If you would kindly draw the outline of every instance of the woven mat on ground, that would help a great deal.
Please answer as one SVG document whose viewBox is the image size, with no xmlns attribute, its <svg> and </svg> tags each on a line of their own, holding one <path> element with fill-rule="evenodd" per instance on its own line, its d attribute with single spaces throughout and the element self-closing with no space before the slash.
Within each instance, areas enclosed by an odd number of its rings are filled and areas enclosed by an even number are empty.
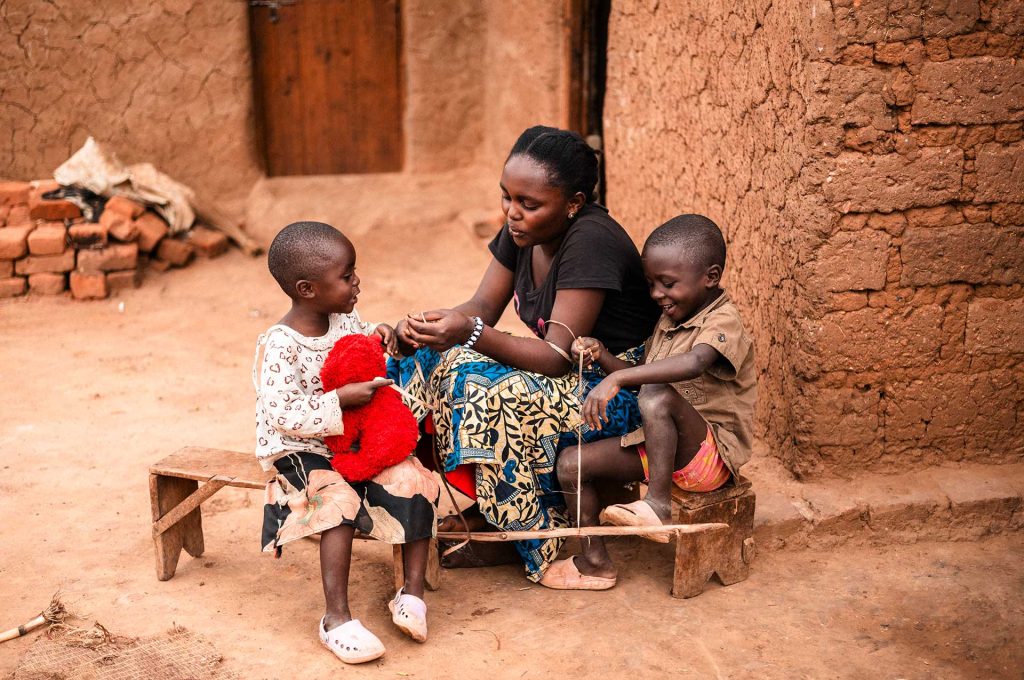
<svg viewBox="0 0 1024 680">
<path fill-rule="evenodd" d="M 10 680 L 237 680 L 237 675 L 222 668 L 222 657 L 212 645 L 199 635 L 181 628 L 176 628 L 161 635 L 143 638 L 128 638 L 108 635 L 101 640 L 56 632 L 49 636 L 43 635 L 27 650 Z"/>
</svg>

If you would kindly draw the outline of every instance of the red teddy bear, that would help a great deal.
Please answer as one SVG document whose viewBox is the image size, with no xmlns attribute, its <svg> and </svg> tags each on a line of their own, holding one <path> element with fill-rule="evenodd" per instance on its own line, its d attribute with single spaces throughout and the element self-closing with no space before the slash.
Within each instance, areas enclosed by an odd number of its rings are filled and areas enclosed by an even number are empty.
<svg viewBox="0 0 1024 680">
<path fill-rule="evenodd" d="M 378 388 L 371 400 L 362 407 L 348 409 L 343 412 L 344 434 L 325 437 L 324 442 L 333 453 L 332 465 L 348 482 L 368 481 L 386 468 L 401 462 L 414 451 L 418 435 L 418 427 L 414 416 L 402 401 L 398 393 L 389 387 Z M 324 391 L 330 391 L 350 383 L 370 381 L 385 374 L 385 362 L 380 339 L 354 334 L 340 338 L 326 358 L 320 375 Z"/>
</svg>

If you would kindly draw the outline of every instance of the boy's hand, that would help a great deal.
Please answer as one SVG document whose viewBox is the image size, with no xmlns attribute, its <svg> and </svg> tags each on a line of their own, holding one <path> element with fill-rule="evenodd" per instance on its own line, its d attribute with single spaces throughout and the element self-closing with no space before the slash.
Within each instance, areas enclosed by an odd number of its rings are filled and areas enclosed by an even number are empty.
<svg viewBox="0 0 1024 680">
<path fill-rule="evenodd" d="M 613 373 L 604 379 L 590 391 L 584 403 L 582 410 L 583 419 L 592 430 L 601 430 L 603 423 L 608 421 L 607 412 L 607 405 L 621 390 Z"/>
<path fill-rule="evenodd" d="M 368 403 L 375 394 L 377 389 L 391 385 L 395 381 L 381 377 L 371 381 L 354 383 L 342 386 L 336 390 L 339 399 L 339 403 L 342 408 L 354 408 L 362 406 Z"/>
<path fill-rule="evenodd" d="M 391 356 L 398 356 L 398 346 L 396 333 L 394 329 L 388 325 L 382 323 L 377 326 L 374 332 L 381 337 L 386 353 Z"/>
<path fill-rule="evenodd" d="M 603 344 L 597 339 L 590 337 L 580 336 L 571 344 L 571 353 L 574 364 L 578 362 L 581 354 L 584 359 L 584 367 L 589 366 L 594 363 L 598 362 L 604 350 Z"/>
</svg>

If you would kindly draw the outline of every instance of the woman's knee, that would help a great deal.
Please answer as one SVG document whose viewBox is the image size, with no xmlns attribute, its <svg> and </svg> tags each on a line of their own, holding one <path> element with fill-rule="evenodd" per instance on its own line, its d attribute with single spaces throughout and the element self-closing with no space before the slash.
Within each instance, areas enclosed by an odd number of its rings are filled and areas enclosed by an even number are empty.
<svg viewBox="0 0 1024 680">
<path fill-rule="evenodd" d="M 563 488 L 567 487 L 574 487 L 576 483 L 579 467 L 579 454 L 576 446 L 562 450 L 559 454 L 556 465 L 556 471 L 559 481 Z"/>
</svg>

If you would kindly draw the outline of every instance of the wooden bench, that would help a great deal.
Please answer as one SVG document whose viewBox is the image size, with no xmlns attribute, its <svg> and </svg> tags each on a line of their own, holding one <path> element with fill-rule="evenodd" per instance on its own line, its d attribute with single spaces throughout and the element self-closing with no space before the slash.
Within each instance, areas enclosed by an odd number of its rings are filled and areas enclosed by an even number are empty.
<svg viewBox="0 0 1024 680">
<path fill-rule="evenodd" d="M 672 592 L 672 597 L 687 598 L 700 594 L 713 574 L 717 574 L 723 586 L 746 580 L 755 552 L 753 533 L 753 521 L 756 497 L 747 478 L 739 476 L 736 482 L 713 492 L 695 493 L 682 491 L 673 485 L 672 520 L 677 524 L 723 523 L 729 525 L 728 530 L 686 534 L 679 534 L 676 539 L 676 551 Z"/>
<path fill-rule="evenodd" d="M 199 447 L 186 447 L 150 466 L 150 490 L 157 578 L 164 582 L 174 576 L 182 548 L 193 557 L 200 557 L 205 549 L 202 523 L 201 504 L 225 486 L 262 490 L 273 473 L 263 472 L 253 454 Z M 426 572 L 426 586 L 435 591 L 440 586 L 440 571 L 436 542 L 432 541 Z M 404 583 L 404 574 L 401 545 L 394 545 L 393 552 L 396 589 Z M 259 525 L 254 524 L 254 535 Z M 357 534 L 357 538 L 368 538 Z"/>
</svg>

